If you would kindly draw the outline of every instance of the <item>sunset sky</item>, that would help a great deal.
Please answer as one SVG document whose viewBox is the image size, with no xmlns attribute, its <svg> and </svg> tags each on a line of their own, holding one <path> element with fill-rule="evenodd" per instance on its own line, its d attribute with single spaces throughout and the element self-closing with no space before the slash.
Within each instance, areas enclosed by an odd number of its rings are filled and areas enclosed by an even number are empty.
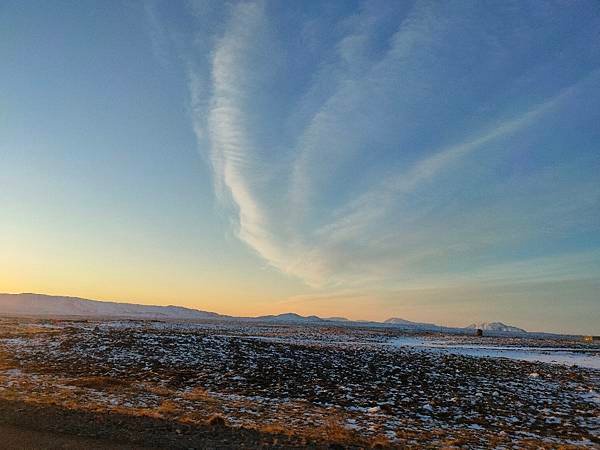
<svg viewBox="0 0 600 450">
<path fill-rule="evenodd" d="M 532 330 L 600 334 L 600 1 L 585 1 L 264 1 L 5 1 L 0 2 L 0 292 L 33 292 L 157 304 L 174 304 L 239 316 L 286 312 L 378 320 L 395 317 L 454 326 L 494 319 Z"/>
</svg>

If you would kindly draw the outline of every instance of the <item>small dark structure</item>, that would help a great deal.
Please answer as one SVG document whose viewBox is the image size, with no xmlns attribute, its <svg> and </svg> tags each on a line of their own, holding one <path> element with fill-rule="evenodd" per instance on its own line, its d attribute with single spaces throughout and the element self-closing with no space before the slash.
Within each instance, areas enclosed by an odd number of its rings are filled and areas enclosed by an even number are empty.
<svg viewBox="0 0 600 450">
<path fill-rule="evenodd" d="M 479 328 L 477 329 L 476 330 L 476 336 L 478 337 L 482 337 L 483 335 L 483 330 Z"/>
<path fill-rule="evenodd" d="M 600 336 L 593 336 L 589 335 L 591 336 L 585 336 L 583 337 L 583 341 L 589 343 L 595 343 L 600 342 Z"/>
</svg>

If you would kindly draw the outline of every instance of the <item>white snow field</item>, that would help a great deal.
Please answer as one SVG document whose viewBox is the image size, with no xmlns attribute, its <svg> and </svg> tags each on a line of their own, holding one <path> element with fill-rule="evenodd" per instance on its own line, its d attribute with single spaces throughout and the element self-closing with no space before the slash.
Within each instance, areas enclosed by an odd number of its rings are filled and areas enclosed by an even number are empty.
<svg viewBox="0 0 600 450">
<path fill-rule="evenodd" d="M 574 366 L 596 369 L 600 369 L 600 349 L 586 349 L 567 347 L 532 347 L 516 346 L 461 344 L 453 343 L 452 341 L 436 340 L 414 337 L 399 337 L 391 340 L 390 344 L 397 347 L 406 347 L 419 350 L 450 353 L 451 354 L 475 357 L 498 358 L 507 358 L 517 360 Z"/>
</svg>

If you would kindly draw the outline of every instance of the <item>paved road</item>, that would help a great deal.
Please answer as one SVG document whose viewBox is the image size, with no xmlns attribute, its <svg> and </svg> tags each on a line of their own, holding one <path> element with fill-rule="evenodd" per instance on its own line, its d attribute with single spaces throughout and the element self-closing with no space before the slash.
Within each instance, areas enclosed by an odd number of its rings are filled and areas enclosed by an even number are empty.
<svg viewBox="0 0 600 450">
<path fill-rule="evenodd" d="M 36 431 L 10 426 L 0 425 L 0 449 L 13 450 L 56 450 L 60 449 L 77 450 L 131 450 L 135 448 L 130 445 L 113 442 L 55 433 Z"/>
</svg>

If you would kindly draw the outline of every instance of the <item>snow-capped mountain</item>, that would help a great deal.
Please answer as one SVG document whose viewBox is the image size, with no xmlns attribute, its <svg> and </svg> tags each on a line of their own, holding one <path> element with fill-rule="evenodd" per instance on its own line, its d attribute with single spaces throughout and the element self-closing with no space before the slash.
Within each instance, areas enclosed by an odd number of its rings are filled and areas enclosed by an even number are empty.
<svg viewBox="0 0 600 450">
<path fill-rule="evenodd" d="M 25 293 L 23 294 L 0 294 L 0 313 L 4 314 L 19 315 L 62 316 L 74 316 L 123 317 L 157 319 L 194 319 L 225 318 L 229 316 L 177 306 L 158 306 L 99 301 L 73 297 L 53 296 Z"/>
<path fill-rule="evenodd" d="M 479 323 L 473 323 L 464 328 L 471 329 L 480 329 L 486 331 L 495 331 L 517 333 L 527 333 L 527 331 L 523 329 L 509 325 L 507 325 L 501 322 L 483 322 Z"/>
</svg>

